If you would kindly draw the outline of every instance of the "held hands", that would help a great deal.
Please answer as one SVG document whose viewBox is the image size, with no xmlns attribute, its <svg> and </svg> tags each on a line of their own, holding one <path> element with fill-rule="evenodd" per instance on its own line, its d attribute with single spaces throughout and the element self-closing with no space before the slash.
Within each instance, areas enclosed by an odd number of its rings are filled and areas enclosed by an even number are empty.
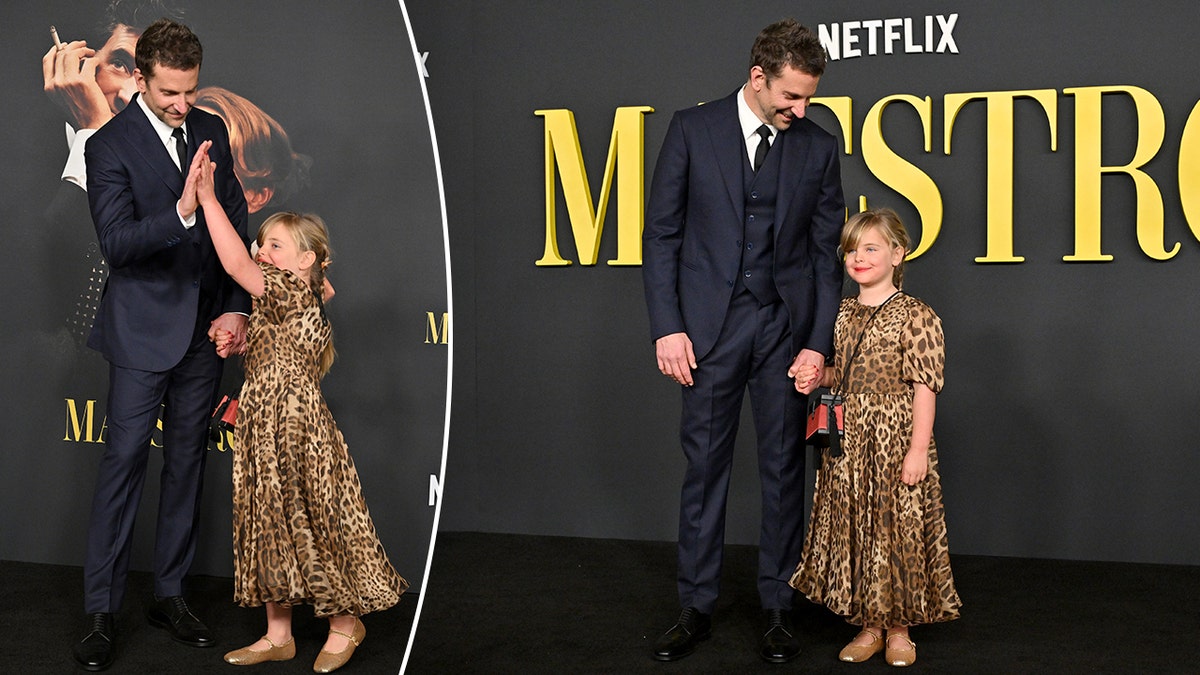
<svg viewBox="0 0 1200 675">
<path fill-rule="evenodd" d="M 96 80 L 95 50 L 87 47 L 86 41 L 79 40 L 63 44 L 62 50 L 53 45 L 42 59 L 44 90 L 48 97 L 64 110 L 77 129 L 97 129 L 113 117 L 110 106 Z"/>
<path fill-rule="evenodd" d="M 214 328 L 213 337 L 210 339 L 214 344 L 218 355 L 223 358 L 227 358 L 229 354 L 229 350 L 233 341 L 233 332 L 224 329 Z"/>
<path fill-rule="evenodd" d="M 657 361 L 660 372 L 682 386 L 692 386 L 694 382 L 691 371 L 698 367 L 696 361 L 691 340 L 684 331 L 666 335 L 656 340 L 655 344 Z"/>
<path fill-rule="evenodd" d="M 820 386 L 822 372 L 822 368 L 806 363 L 800 365 L 793 376 L 795 387 L 797 391 L 805 394 L 809 393 L 817 387 L 811 387 L 814 380 Z"/>
<path fill-rule="evenodd" d="M 220 357 L 225 358 L 232 354 L 244 354 L 246 350 L 246 328 L 248 319 L 244 314 L 230 312 L 220 315 L 211 323 L 208 333 L 209 340 L 215 345 L 217 353 Z"/>
<path fill-rule="evenodd" d="M 798 354 L 789 368 L 787 373 L 788 377 L 794 379 L 796 390 L 801 393 L 806 395 L 818 388 L 821 384 L 825 361 L 825 356 L 817 351 L 803 348 Z"/>
</svg>

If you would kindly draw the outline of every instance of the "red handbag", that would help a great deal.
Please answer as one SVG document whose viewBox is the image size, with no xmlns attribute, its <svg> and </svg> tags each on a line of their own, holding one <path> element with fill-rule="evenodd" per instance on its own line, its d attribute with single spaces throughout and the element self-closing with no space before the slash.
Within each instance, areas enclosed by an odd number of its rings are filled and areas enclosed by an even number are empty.
<svg viewBox="0 0 1200 675">
<path fill-rule="evenodd" d="M 840 395 L 830 394 L 821 394 L 810 402 L 806 428 L 806 439 L 808 444 L 817 447 L 831 447 L 838 443 L 832 438 L 839 438 L 844 435 L 843 408 L 843 400 Z"/>
<path fill-rule="evenodd" d="M 844 434 L 843 407 L 843 396 L 831 393 L 822 394 L 810 401 L 806 429 L 806 443 L 816 448 L 829 447 L 831 456 L 836 457 L 842 454 L 840 441 Z M 861 343 L 870 324 L 881 309 L 902 291 L 896 291 L 875 309 L 867 320 L 849 357 L 846 361 L 841 380 L 835 384 L 839 387 L 844 387 L 854 359 L 857 355 Z"/>
</svg>

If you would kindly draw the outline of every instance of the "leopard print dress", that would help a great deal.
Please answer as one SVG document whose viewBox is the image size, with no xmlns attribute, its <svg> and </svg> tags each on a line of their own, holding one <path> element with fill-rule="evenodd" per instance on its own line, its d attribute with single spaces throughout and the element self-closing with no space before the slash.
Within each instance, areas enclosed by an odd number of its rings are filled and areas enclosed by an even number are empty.
<svg viewBox="0 0 1200 675">
<path fill-rule="evenodd" d="M 248 327 L 248 351 L 245 364 L 246 380 L 240 395 L 233 464 L 233 547 L 235 562 L 235 601 L 242 606 L 259 606 L 268 601 L 284 605 L 311 604 L 317 617 L 351 614 L 358 616 L 393 606 L 409 584 L 392 567 L 378 538 L 363 497 L 355 464 L 320 391 L 319 356 L 332 335 L 318 298 L 295 274 L 261 262 L 265 285 L 263 296 L 256 298 Z"/>
<path fill-rule="evenodd" d="M 923 383 L 937 394 L 943 386 L 944 344 L 940 319 L 924 302 L 902 293 L 886 304 L 868 325 L 874 307 L 866 306 L 853 297 L 842 300 L 835 330 L 835 377 L 841 378 L 848 357 L 864 328 L 868 326 L 844 389 L 837 389 L 845 398 L 843 455 L 834 458 L 824 449 L 817 475 L 816 493 L 800 562 L 790 584 L 815 602 L 823 604 L 855 626 L 908 626 L 957 619 L 961 605 L 951 572 L 936 446 L 930 439 L 928 476 L 916 486 L 906 486 L 900 479 L 901 467 L 911 441 L 913 382 Z"/>
</svg>

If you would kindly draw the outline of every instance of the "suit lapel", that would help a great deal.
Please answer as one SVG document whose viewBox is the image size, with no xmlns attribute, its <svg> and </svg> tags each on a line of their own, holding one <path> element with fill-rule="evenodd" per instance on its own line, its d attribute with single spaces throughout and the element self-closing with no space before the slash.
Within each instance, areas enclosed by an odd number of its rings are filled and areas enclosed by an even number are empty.
<svg viewBox="0 0 1200 675">
<path fill-rule="evenodd" d="M 795 120 L 787 131 L 780 134 L 775 143 L 782 147 L 776 148 L 781 151 L 778 190 L 776 202 L 776 221 L 775 236 L 777 241 L 783 227 L 777 226 L 786 222 L 793 197 L 798 193 L 796 187 L 806 172 L 811 158 L 810 148 L 811 140 L 808 134 L 804 133 L 796 127 L 802 124 L 802 120 Z"/>
<path fill-rule="evenodd" d="M 710 119 L 708 131 L 715 158 L 732 207 L 736 215 L 736 222 L 741 223 L 744 218 L 745 201 L 744 196 L 743 169 L 745 149 L 734 96 L 740 95 L 740 87 L 734 94 L 711 104 L 715 109 L 713 115 Z"/>
<path fill-rule="evenodd" d="M 182 195 L 183 181 L 180 171 L 176 166 L 166 147 L 135 99 L 130 101 L 123 114 L 128 114 L 129 122 L 127 129 L 130 139 L 130 145 L 164 182 L 176 196 Z M 192 151 L 193 134 L 189 134 L 189 155 Z"/>
</svg>

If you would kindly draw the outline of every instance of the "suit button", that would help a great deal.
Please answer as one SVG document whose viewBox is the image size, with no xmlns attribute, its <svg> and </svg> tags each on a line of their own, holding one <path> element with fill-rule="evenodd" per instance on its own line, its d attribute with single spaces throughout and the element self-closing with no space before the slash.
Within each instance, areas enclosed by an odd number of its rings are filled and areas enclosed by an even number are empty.
<svg viewBox="0 0 1200 675">
<path fill-rule="evenodd" d="M 755 216 L 752 214 L 748 216 L 748 222 L 752 223 L 755 222 Z"/>
<path fill-rule="evenodd" d="M 752 250 L 753 248 L 753 243 L 751 242 L 746 245 L 747 250 Z"/>
<path fill-rule="evenodd" d="M 744 275 L 747 278 L 751 277 L 751 271 L 749 270 L 745 270 Z"/>
<path fill-rule="evenodd" d="M 759 193 L 756 191 L 752 191 L 750 194 L 750 198 L 753 200 L 757 200 L 759 197 Z"/>
</svg>

